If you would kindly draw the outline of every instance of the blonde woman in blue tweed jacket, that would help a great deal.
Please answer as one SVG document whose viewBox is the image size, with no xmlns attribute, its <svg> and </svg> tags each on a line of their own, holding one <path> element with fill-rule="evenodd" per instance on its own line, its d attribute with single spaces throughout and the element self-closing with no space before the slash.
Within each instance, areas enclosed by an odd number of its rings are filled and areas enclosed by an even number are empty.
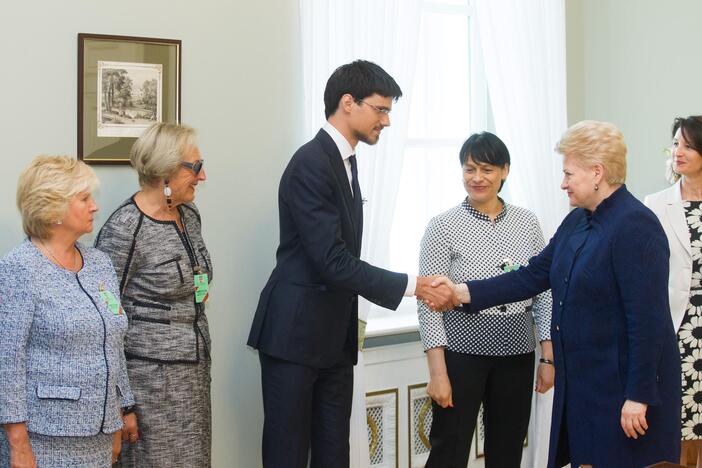
<svg viewBox="0 0 702 468">
<path fill-rule="evenodd" d="M 123 423 L 122 410 L 135 404 L 127 377 L 123 344 L 128 322 L 120 306 L 116 274 L 107 254 L 76 242 L 80 236 L 91 231 L 97 207 L 91 193 L 97 182 L 94 172 L 83 163 L 67 157 L 37 157 L 23 172 L 18 183 L 17 200 L 27 238 L 0 261 L 0 426 L 0 467 L 110 467 L 120 450 Z M 135 420 L 126 426 L 136 435 Z"/>
</svg>

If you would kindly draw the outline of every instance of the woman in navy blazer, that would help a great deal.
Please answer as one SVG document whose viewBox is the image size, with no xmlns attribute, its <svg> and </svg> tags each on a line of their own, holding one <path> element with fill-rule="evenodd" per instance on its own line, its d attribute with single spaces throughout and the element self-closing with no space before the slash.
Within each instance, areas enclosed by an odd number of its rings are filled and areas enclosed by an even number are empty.
<svg viewBox="0 0 702 468">
<path fill-rule="evenodd" d="M 91 193 L 97 182 L 94 172 L 84 163 L 68 157 L 37 157 L 23 172 L 18 183 L 17 200 L 27 238 L 0 261 L 0 426 L 0 467 L 110 467 L 119 453 L 122 435 L 123 409 L 135 404 L 127 377 L 123 343 L 128 321 L 120 306 L 117 277 L 107 254 L 76 242 L 81 235 L 91 232 L 97 207 Z M 132 420 L 126 431 L 136 431 L 136 421 Z"/>
<path fill-rule="evenodd" d="M 702 116 L 692 116 L 685 118 L 676 118 L 673 124 L 671 158 L 668 174 L 672 187 L 647 196 L 644 202 L 657 216 L 667 236 L 670 250 L 670 274 L 668 286 L 670 308 L 673 324 L 678 334 L 682 363 L 683 396 L 682 401 L 682 447 L 680 464 L 687 465 L 687 449 L 692 446 L 697 454 L 697 466 L 702 468 L 702 407 L 698 404 L 702 394 L 702 375 L 699 371 L 702 367 L 702 342 L 699 338 L 702 331 L 702 262 L 699 247 L 702 236 L 700 221 L 702 205 Z"/>
<path fill-rule="evenodd" d="M 584 120 L 570 128 L 556 147 L 564 155 L 562 187 L 574 207 L 543 251 L 531 259 L 527 267 L 487 280 L 472 281 L 454 286 L 469 314 L 494 305 L 522 300 L 551 288 L 553 300 L 551 333 L 556 371 L 548 467 L 592 465 L 598 468 L 638 468 L 662 461 L 678 461 L 680 445 L 680 357 L 668 305 L 668 241 L 654 214 L 628 192 L 624 184 L 626 172 L 626 148 L 621 133 L 612 124 Z"/>
</svg>

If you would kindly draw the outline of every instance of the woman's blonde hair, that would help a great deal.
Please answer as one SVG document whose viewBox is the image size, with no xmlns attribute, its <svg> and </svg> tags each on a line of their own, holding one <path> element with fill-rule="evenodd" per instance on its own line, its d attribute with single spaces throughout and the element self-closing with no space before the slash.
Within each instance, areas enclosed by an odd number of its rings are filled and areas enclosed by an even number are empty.
<svg viewBox="0 0 702 468">
<path fill-rule="evenodd" d="M 581 164 L 589 167 L 599 164 L 603 166 L 605 179 L 610 185 L 624 184 L 626 177 L 626 160 L 627 148 L 621 131 L 614 125 L 610 123 L 591 120 L 584 120 L 575 124 L 568 129 L 557 144 L 555 150 L 561 154 L 574 156 L 580 160 Z"/>
<path fill-rule="evenodd" d="M 196 145 L 196 133 L 194 129 L 183 125 L 168 123 L 156 123 L 151 126 L 139 137 L 131 148 L 130 157 L 131 165 L 137 172 L 140 186 L 159 184 L 161 180 L 169 178 L 178 168 L 184 153 L 191 147 Z"/>
<path fill-rule="evenodd" d="M 93 191 L 97 186 L 99 181 L 93 170 L 83 162 L 67 156 L 50 156 L 42 155 L 36 157 L 23 171 L 19 178 L 17 187 L 16 202 L 22 218 L 23 230 L 28 236 L 46 239 L 50 236 L 50 229 L 52 225 L 60 222 L 66 213 L 71 199 L 78 194 Z"/>
</svg>

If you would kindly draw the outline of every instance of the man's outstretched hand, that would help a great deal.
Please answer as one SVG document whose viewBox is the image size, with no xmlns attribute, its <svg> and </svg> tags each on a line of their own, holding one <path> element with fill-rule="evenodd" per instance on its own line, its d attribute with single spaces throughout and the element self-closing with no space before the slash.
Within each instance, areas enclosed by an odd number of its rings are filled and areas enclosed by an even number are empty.
<svg viewBox="0 0 702 468">
<path fill-rule="evenodd" d="M 452 309 L 462 304 L 461 300 L 456 294 L 456 286 L 448 278 L 441 276 L 421 276 L 417 278 L 417 284 L 415 293 L 418 299 L 422 300 L 431 310 L 441 312 Z"/>
<path fill-rule="evenodd" d="M 470 303 L 470 296 L 467 285 L 464 283 L 454 284 L 451 280 L 444 276 L 434 276 L 432 277 L 418 277 L 416 295 L 421 300 L 431 309 L 438 312 L 449 310 L 462 304 Z M 429 292 L 425 292 L 424 283 L 426 280 L 430 280 L 429 288 Z"/>
</svg>

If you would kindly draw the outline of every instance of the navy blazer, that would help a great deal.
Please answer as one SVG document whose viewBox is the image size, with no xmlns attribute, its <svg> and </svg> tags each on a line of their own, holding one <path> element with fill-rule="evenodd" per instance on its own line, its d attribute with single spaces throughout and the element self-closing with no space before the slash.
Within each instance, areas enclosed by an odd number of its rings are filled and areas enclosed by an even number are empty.
<svg viewBox="0 0 702 468">
<path fill-rule="evenodd" d="M 553 308 L 551 332 L 556 370 L 552 423 L 548 466 L 591 464 L 604 467 L 637 468 L 662 461 L 678 461 L 680 448 L 681 365 L 677 341 L 669 311 L 667 283 L 669 250 L 666 236 L 654 214 L 628 192 L 625 187 L 621 187 L 599 205 L 593 214 L 583 209 L 575 209 L 567 216 L 546 248 L 531 260 L 528 267 L 487 280 L 468 282 L 472 303 L 463 307 L 471 313 L 498 304 L 512 302 L 533 296 L 547 289 L 552 288 Z M 645 436 L 628 440 L 620 425 L 621 408 L 626 399 L 649 404 L 646 416 L 649 428 Z"/>
<path fill-rule="evenodd" d="M 268 355 L 300 364 L 321 368 L 333 365 L 346 356 L 355 364 L 357 358 L 358 294 L 383 307 L 397 309 L 407 285 L 407 275 L 380 269 L 360 260 L 362 228 L 361 192 L 356 183 L 353 196 L 338 147 L 326 131 L 320 130 L 314 139 L 302 146 L 293 156 L 281 178 L 278 197 L 279 207 L 280 242 L 276 255 L 277 263 L 260 297 L 248 340 L 249 345 Z"/>
</svg>

